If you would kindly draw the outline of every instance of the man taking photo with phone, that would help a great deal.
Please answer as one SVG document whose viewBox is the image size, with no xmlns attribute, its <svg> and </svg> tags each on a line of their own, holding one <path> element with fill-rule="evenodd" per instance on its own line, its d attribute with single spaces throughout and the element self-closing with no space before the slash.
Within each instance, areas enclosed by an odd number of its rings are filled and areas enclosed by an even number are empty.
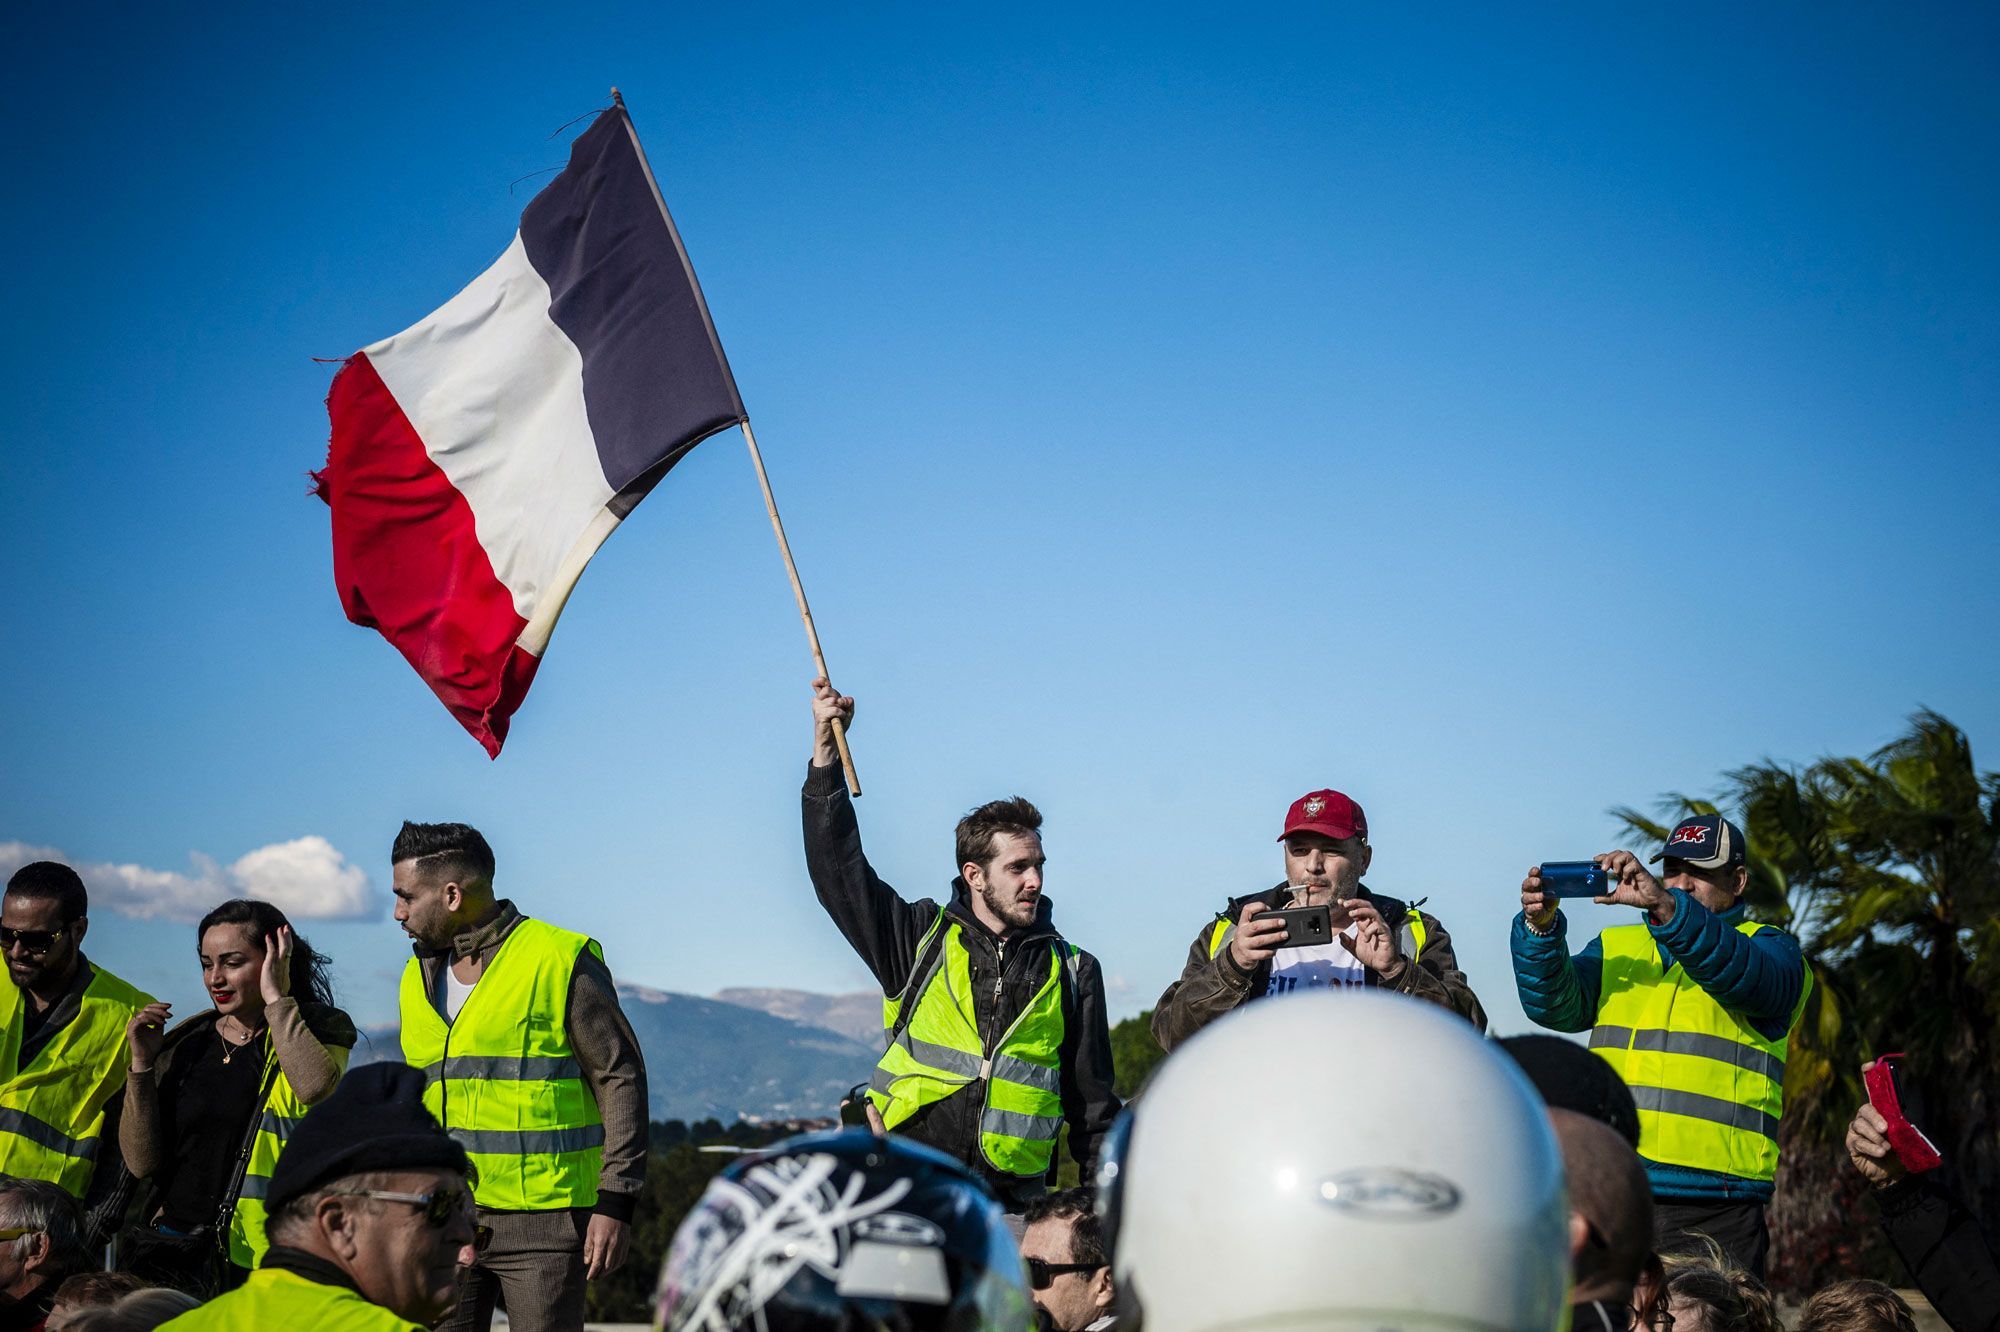
<svg viewBox="0 0 2000 1332">
<path fill-rule="evenodd" d="M 1774 1190 L 1787 1044 L 1809 994 L 1811 976 L 1796 939 L 1785 931 L 1748 920 L 1743 900 L 1750 879 L 1742 831 L 1718 814 L 1683 819 L 1653 861 L 1664 862 L 1658 878 L 1629 850 L 1594 857 L 1612 887 L 1596 903 L 1637 907 L 1645 913 L 1641 923 L 1609 927 L 1572 958 L 1559 900 L 1546 891 L 1538 865 L 1525 879 L 1511 939 L 1521 1007 L 1531 1020 L 1559 1032 L 1591 1031 L 1590 1046 L 1620 1074 L 1632 1092 L 1640 1117 L 1640 1149 L 1654 1197 L 1657 1246 L 1662 1254 L 1686 1250 L 1696 1235 L 1712 1237 L 1734 1263 L 1762 1278 L 1770 1242 L 1763 1211 Z"/>
<path fill-rule="evenodd" d="M 886 1047 L 867 1094 L 881 1125 L 965 1162 L 1014 1214 L 1047 1192 L 1059 1131 L 1067 1124 L 1069 1152 L 1086 1174 L 1122 1105 L 1115 1093 L 1105 997 L 1099 963 L 1058 934 L 1042 886 L 1041 814 L 1025 799 L 995 800 L 968 813 L 956 829 L 957 877 L 946 902 L 905 900 L 876 874 L 863 852 L 854 809 L 843 782 L 832 726 L 853 720 L 854 699 L 838 695 L 823 677 L 814 681 L 815 741 L 802 797 L 805 858 L 820 903 L 878 980 L 885 998 Z"/>
<path fill-rule="evenodd" d="M 1280 835 L 1286 880 L 1271 890 L 1234 899 L 1196 934 L 1180 979 L 1168 987 L 1155 1006 L 1151 1031 L 1168 1052 L 1217 1018 L 1252 1000 L 1315 988 L 1381 988 L 1438 1003 L 1485 1030 L 1485 1013 L 1456 963 L 1449 935 L 1438 920 L 1400 900 L 1375 893 L 1360 882 L 1373 857 L 1362 807 L 1341 792 L 1323 788 L 1293 802 Z"/>
</svg>

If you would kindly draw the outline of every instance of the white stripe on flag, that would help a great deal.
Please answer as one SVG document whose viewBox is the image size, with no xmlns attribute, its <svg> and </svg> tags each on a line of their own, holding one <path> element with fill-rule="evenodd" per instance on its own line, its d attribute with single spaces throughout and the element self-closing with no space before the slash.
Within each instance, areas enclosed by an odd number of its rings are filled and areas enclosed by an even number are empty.
<svg viewBox="0 0 2000 1332">
<path fill-rule="evenodd" d="M 583 570 L 606 538 L 622 521 L 610 508 L 602 508 L 595 515 L 564 558 L 535 614 L 524 627 L 517 641 L 517 647 L 537 657 L 543 655 L 556 622 Z"/>
<path fill-rule="evenodd" d="M 472 509 L 477 537 L 522 618 L 533 623 L 543 611 L 542 641 L 582 566 L 563 567 L 614 493 L 604 476 L 585 410 L 580 352 L 549 317 L 550 288 L 528 261 L 519 233 L 498 260 L 449 302 L 408 330 L 363 349 L 433 459 Z"/>
</svg>

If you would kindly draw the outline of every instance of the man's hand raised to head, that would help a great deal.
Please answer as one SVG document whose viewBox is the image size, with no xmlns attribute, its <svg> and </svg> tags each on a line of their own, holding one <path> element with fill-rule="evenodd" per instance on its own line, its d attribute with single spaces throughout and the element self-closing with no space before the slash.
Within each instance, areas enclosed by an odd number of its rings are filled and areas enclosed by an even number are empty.
<svg viewBox="0 0 2000 1332">
<path fill-rule="evenodd" d="M 825 677 L 817 677 L 812 683 L 813 692 L 814 742 L 812 762 L 815 767 L 837 766 L 841 761 L 833 730 L 834 723 L 838 721 L 843 729 L 851 729 L 855 712 L 855 699 L 837 694 Z"/>
</svg>

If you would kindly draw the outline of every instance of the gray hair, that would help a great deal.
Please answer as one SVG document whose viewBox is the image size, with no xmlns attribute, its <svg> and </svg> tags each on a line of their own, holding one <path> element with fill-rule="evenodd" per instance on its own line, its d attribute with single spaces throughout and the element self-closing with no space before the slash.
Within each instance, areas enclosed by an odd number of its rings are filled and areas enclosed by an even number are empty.
<svg viewBox="0 0 2000 1332">
<path fill-rule="evenodd" d="M 51 1274 L 58 1277 L 90 1266 L 83 1238 L 84 1218 L 78 1203 L 65 1189 L 51 1182 L 0 1174 L 0 1227 L 29 1230 L 12 1242 L 11 1255 L 18 1261 L 25 1261 L 33 1253 L 39 1235 L 48 1241 Z"/>
<path fill-rule="evenodd" d="M 199 1307 L 201 1302 L 194 1297 L 178 1290 L 163 1288 L 150 1288 L 127 1294 L 113 1304 L 82 1310 L 62 1325 L 63 1332 L 151 1332 L 165 1323 Z"/>
</svg>

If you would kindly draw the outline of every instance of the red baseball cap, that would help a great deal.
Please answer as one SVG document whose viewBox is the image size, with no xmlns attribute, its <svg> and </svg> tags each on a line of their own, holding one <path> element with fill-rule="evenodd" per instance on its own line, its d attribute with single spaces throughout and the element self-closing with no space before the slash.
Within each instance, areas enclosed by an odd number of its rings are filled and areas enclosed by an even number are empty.
<svg viewBox="0 0 2000 1332">
<path fill-rule="evenodd" d="M 1280 841 L 1298 832 L 1318 833 L 1337 840 L 1358 836 L 1365 840 L 1367 836 L 1366 818 L 1360 806 L 1347 795 L 1331 789 L 1323 789 L 1307 793 L 1290 806 Z"/>
</svg>

